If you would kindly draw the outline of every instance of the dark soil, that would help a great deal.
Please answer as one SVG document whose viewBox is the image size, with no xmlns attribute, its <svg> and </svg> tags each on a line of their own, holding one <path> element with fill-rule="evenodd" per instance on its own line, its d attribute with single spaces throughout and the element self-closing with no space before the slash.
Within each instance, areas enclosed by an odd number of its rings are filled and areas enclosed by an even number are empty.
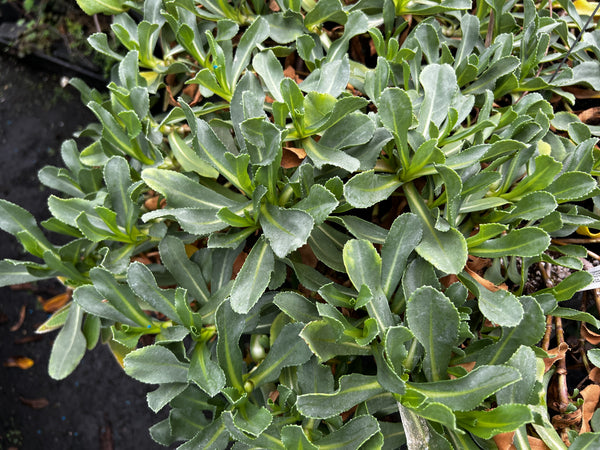
<svg viewBox="0 0 600 450">
<path fill-rule="evenodd" d="M 56 450 L 71 449 L 94 450 L 158 449 L 163 448 L 151 440 L 147 428 L 163 418 L 155 415 L 146 405 L 145 394 L 156 387 L 142 384 L 126 376 L 106 346 L 100 345 L 86 354 L 79 368 L 63 381 L 52 380 L 46 372 L 51 346 L 56 333 L 36 335 L 33 330 L 48 317 L 41 308 L 36 296 L 47 299 L 62 291 L 59 283 L 43 282 L 24 290 L 0 288 L 0 449 L 33 449 Z M 21 61 L 0 54 L 0 197 L 18 204 L 29 210 L 39 222 L 49 217 L 46 200 L 50 192 L 42 187 L 37 179 L 37 171 L 47 164 L 61 166 L 59 151 L 61 142 L 95 118 L 80 102 L 78 93 L 72 88 L 60 88 L 60 75 L 24 65 Z M 0 258 L 25 259 L 21 246 L 11 235 L 0 231 Z M 19 356 L 31 358 L 35 364 L 27 370 L 4 366 L 8 359 Z M 14 331 L 19 320 L 22 307 L 25 313 L 24 322 Z M 52 235 L 50 240 L 59 243 Z"/>
</svg>

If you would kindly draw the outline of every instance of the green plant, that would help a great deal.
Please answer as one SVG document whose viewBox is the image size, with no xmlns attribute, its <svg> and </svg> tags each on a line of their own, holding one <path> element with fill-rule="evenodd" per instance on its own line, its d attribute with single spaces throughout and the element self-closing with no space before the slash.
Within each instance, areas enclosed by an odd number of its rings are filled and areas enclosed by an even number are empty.
<svg viewBox="0 0 600 450">
<path fill-rule="evenodd" d="M 47 200 L 52 216 L 42 227 L 74 238 L 62 247 L 51 244 L 26 210 L 0 200 L 0 226 L 43 262 L 1 261 L 0 281 L 3 285 L 59 276 L 73 292 L 73 300 L 41 326 L 41 332 L 60 328 L 50 359 L 50 376 L 61 380 L 99 340 L 109 344 L 131 377 L 160 387 L 147 397 L 154 412 L 171 405 L 170 417 L 151 428 L 152 437 L 161 444 L 185 441 L 179 448 L 257 448 L 399 448 L 406 440 L 411 448 L 493 448 L 496 434 L 515 431 L 515 445 L 526 449 L 528 435 L 540 437 L 550 448 L 565 448 L 549 419 L 546 403 L 547 374 L 542 359 L 548 354 L 537 345 L 546 333 L 546 315 L 599 325 L 593 314 L 559 306 L 592 280 L 581 267 L 586 248 L 559 240 L 582 227 L 597 228 L 598 127 L 584 124 L 569 109 L 575 100 L 572 85 L 600 88 L 598 31 L 584 31 L 578 43 L 574 33 L 586 25 L 571 2 L 560 0 L 560 16 L 548 3 L 480 1 L 447 0 L 434 2 L 374 0 L 342 5 L 338 0 L 260 2 L 154 1 L 128 4 L 144 16 L 139 22 L 126 13 L 115 16 L 112 30 L 128 52 L 122 55 L 109 48 L 104 33 L 90 37 L 92 47 L 118 61 L 107 95 L 71 80 L 99 121 L 81 133 L 94 142 L 80 152 L 72 140 L 61 147 L 65 168 L 45 167 L 39 180 L 64 194 Z M 541 262 L 568 268 L 573 273 L 553 287 L 524 293 L 531 267 Z M 573 445 L 600 442 L 599 433 L 585 433 Z M 153 344 L 139 347 L 141 336 L 152 336 Z M 94 3 L 85 10 L 112 12 Z"/>
</svg>

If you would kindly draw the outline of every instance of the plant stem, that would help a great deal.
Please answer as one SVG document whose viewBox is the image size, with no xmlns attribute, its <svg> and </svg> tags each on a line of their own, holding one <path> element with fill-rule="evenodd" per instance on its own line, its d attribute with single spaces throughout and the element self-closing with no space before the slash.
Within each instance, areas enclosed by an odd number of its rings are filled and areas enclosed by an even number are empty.
<svg viewBox="0 0 600 450">
<path fill-rule="evenodd" d="M 558 377 L 559 404 L 558 405 L 559 411 L 563 414 L 565 413 L 570 403 L 567 382 L 567 377 L 566 358 L 561 358 L 558 363 L 558 367 L 557 371 Z M 559 346 L 565 342 L 564 337 L 564 331 L 562 325 L 562 319 L 559 317 L 555 317 L 557 341 Z"/>
</svg>

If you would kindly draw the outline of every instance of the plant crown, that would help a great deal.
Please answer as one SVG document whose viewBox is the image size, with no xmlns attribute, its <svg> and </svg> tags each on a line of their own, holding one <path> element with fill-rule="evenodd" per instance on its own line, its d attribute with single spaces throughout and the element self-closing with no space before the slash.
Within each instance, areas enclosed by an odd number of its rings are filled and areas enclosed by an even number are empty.
<svg viewBox="0 0 600 450">
<path fill-rule="evenodd" d="M 52 378 L 64 379 L 99 340 L 108 344 L 131 377 L 158 386 L 147 398 L 154 412 L 170 404 L 170 416 L 150 429 L 153 439 L 166 446 L 181 441 L 180 449 L 258 448 L 279 449 L 394 449 L 406 442 L 427 442 L 430 448 L 494 448 L 493 436 L 515 430 L 515 441 L 524 444 L 532 431 L 551 448 L 565 448 L 549 420 L 546 403 L 545 351 L 536 346 L 545 334 L 546 314 L 600 325 L 594 315 L 559 306 L 592 280 L 582 268 L 585 247 L 556 244 L 555 239 L 600 227 L 597 143 L 600 127 L 583 123 L 570 111 L 578 86 L 600 91 L 600 31 L 589 31 L 573 2 L 560 0 L 549 10 L 547 1 L 363 0 L 347 4 L 336 0 L 148 0 L 143 3 L 79 1 L 86 12 L 115 14 L 112 31 L 123 47 L 112 49 L 105 34 L 95 34 L 88 40 L 95 50 L 116 60 L 107 94 L 89 88 L 78 78 L 70 81 L 99 120 L 80 133 L 92 143 L 80 151 L 71 139 L 61 147 L 64 168 L 45 167 L 38 173 L 42 183 L 60 193 L 47 199 L 52 216 L 40 226 L 72 238 L 66 245 L 53 245 L 25 209 L 0 199 L 0 228 L 14 235 L 36 261 L 0 261 L 1 285 L 59 277 L 72 290 L 72 300 L 40 327 L 40 332 L 59 329 L 48 368 Z M 524 291 L 530 268 L 540 262 L 566 267 L 573 273 L 557 285 L 533 292 Z M 600 438 L 592 432 L 579 437 L 581 446 Z"/>
</svg>

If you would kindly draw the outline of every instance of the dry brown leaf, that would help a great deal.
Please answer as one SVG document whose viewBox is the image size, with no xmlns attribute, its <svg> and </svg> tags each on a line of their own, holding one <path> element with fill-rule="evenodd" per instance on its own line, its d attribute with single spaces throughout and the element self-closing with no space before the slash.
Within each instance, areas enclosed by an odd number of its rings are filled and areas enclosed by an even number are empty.
<svg viewBox="0 0 600 450">
<path fill-rule="evenodd" d="M 191 84 L 187 86 L 183 89 L 182 93 L 192 98 L 192 100 L 189 104 L 189 106 L 193 106 L 197 104 L 202 98 L 201 92 L 200 92 L 197 84 Z"/>
<path fill-rule="evenodd" d="M 580 434 L 591 431 L 589 423 L 592 417 L 600 399 L 600 386 L 595 384 L 588 386 L 580 392 L 580 394 L 584 400 L 582 407 L 582 422 L 580 432 Z"/>
<path fill-rule="evenodd" d="M 151 197 L 146 200 L 145 199 L 144 205 L 147 210 L 152 211 L 158 209 L 159 196 L 155 196 Z"/>
<path fill-rule="evenodd" d="M 553 416 L 551 420 L 553 426 L 557 429 L 561 429 L 570 428 L 577 425 L 581 422 L 582 414 L 581 409 L 576 409 L 578 410 L 572 412 L 568 414 L 561 414 Z"/>
<path fill-rule="evenodd" d="M 24 321 L 26 312 L 26 306 L 22 304 L 19 314 L 19 318 L 18 320 L 10 329 L 11 332 L 17 331 L 22 325 Z"/>
<path fill-rule="evenodd" d="M 22 356 L 15 357 L 10 357 L 2 364 L 6 367 L 12 367 L 19 368 L 25 370 L 29 369 L 34 365 L 34 361 L 30 358 Z"/>
<path fill-rule="evenodd" d="M 477 257 L 469 254 L 468 259 L 467 266 L 474 271 L 478 272 L 479 271 L 488 267 L 492 265 L 492 261 L 490 259 Z"/>
<path fill-rule="evenodd" d="M 271 391 L 268 396 L 270 400 L 274 403 L 276 402 L 280 394 L 279 391 L 275 390 L 273 391 Z"/>
<path fill-rule="evenodd" d="M 498 286 L 482 277 L 472 270 L 467 266 L 465 267 L 466 272 L 472 277 L 480 284 L 487 289 L 493 292 L 495 292 L 501 289 L 504 290 L 508 290 L 507 284 L 503 283 Z"/>
<path fill-rule="evenodd" d="M 600 344 L 600 334 L 590 331 L 587 327 L 585 323 L 581 323 L 581 335 L 585 340 L 594 345 L 596 345 Z"/>
<path fill-rule="evenodd" d="M 269 9 L 274 12 L 279 12 L 280 10 L 280 8 L 276 0 L 270 0 L 269 3 Z"/>
<path fill-rule="evenodd" d="M 562 342 L 557 348 L 551 349 L 546 352 L 551 356 L 547 358 L 544 358 L 545 372 L 547 372 L 556 361 L 564 359 L 566 353 L 569 349 L 567 342 Z"/>
<path fill-rule="evenodd" d="M 593 99 L 600 98 L 600 91 L 596 91 L 591 89 L 587 89 L 579 88 L 572 86 L 564 86 L 562 89 L 573 94 L 578 99 Z"/>
<path fill-rule="evenodd" d="M 71 298 L 71 294 L 70 290 L 65 292 L 57 295 L 53 297 L 48 300 L 42 302 L 42 306 L 44 311 L 49 312 L 54 312 L 58 310 L 66 304 Z"/>
<path fill-rule="evenodd" d="M 508 432 L 499 434 L 493 437 L 493 439 L 499 449 L 504 450 L 515 450 L 516 448 L 513 443 L 514 436 L 515 432 Z M 527 436 L 529 445 L 532 450 L 546 450 L 550 449 L 546 445 L 541 439 L 530 436 Z"/>
<path fill-rule="evenodd" d="M 49 405 L 49 401 L 45 398 L 27 399 L 23 397 L 19 397 L 19 400 L 24 404 L 34 409 L 42 409 L 48 406 Z"/>
<path fill-rule="evenodd" d="M 590 122 L 594 122 L 594 123 L 600 120 L 600 107 L 593 107 L 588 109 L 587 109 L 578 114 L 579 119 L 583 122 L 586 123 Z"/>
<path fill-rule="evenodd" d="M 590 372 L 588 376 L 589 379 L 593 382 L 597 384 L 600 384 L 600 368 L 594 367 Z"/>
<path fill-rule="evenodd" d="M 291 147 L 283 147 L 281 166 L 284 168 L 291 168 L 298 167 L 301 163 L 304 158 L 306 158 L 306 153 L 304 149 Z"/>
</svg>

